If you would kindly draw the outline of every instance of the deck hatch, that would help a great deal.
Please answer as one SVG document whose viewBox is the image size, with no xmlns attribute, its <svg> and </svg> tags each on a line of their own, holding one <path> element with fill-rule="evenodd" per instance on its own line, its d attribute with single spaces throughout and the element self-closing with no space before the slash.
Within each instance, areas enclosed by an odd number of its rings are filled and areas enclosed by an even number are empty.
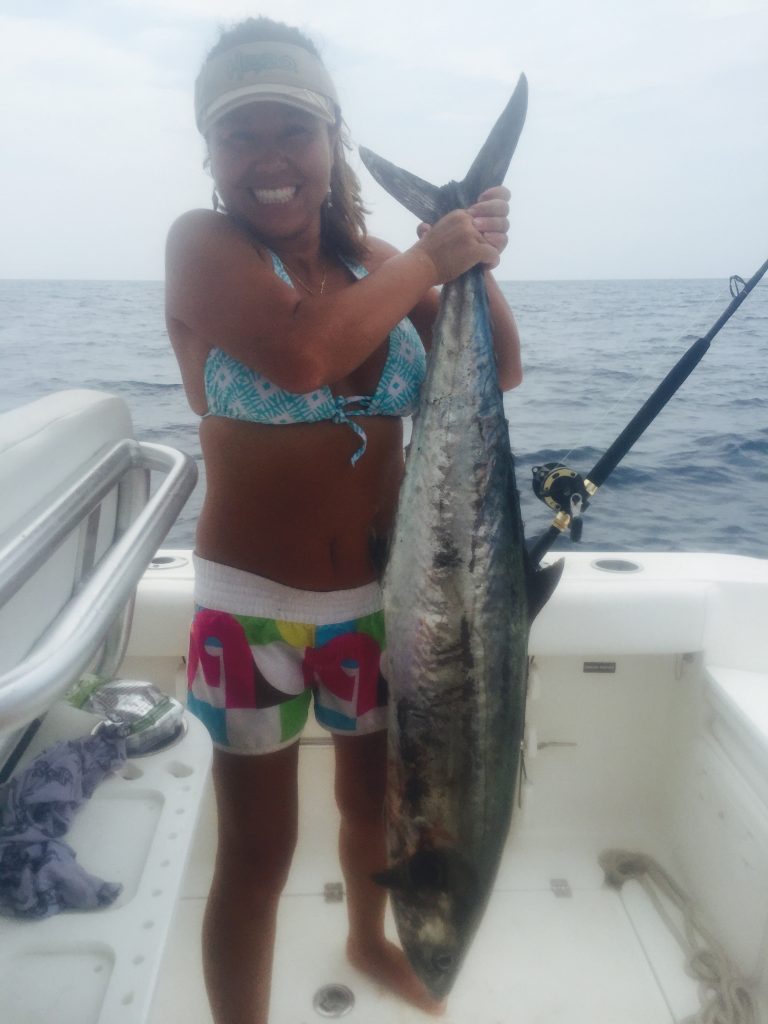
<svg viewBox="0 0 768 1024">
<path fill-rule="evenodd" d="M 559 899 L 567 899 L 572 898 L 573 894 L 571 887 L 567 879 L 561 878 L 554 878 L 550 880 L 550 888 L 555 897 Z"/>
<path fill-rule="evenodd" d="M 338 903 L 343 902 L 344 894 L 343 884 L 339 882 L 324 883 L 324 899 L 326 903 Z"/>
</svg>

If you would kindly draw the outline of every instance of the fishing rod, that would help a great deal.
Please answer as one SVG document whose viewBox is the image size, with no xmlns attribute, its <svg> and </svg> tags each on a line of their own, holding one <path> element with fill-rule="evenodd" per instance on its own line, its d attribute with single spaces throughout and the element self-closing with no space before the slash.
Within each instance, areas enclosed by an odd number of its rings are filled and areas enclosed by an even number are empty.
<svg viewBox="0 0 768 1024">
<path fill-rule="evenodd" d="M 572 540 L 579 541 L 582 533 L 582 516 L 594 495 L 635 443 L 679 389 L 707 352 L 712 341 L 768 270 L 768 259 L 746 283 L 739 275 L 730 278 L 731 302 L 706 334 L 694 342 L 678 361 L 635 415 L 606 451 L 586 477 L 560 463 L 548 463 L 533 467 L 533 488 L 535 495 L 557 513 L 548 529 L 531 545 L 529 553 L 534 565 L 546 554 L 563 531 L 568 529 Z"/>
</svg>

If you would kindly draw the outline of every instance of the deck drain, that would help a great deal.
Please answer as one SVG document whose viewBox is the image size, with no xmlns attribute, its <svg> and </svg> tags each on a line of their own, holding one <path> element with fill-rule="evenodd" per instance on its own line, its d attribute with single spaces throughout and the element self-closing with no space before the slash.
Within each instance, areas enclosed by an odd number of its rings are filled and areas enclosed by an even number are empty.
<svg viewBox="0 0 768 1024">
<path fill-rule="evenodd" d="M 153 570 L 159 570 L 176 569 L 181 568 L 187 565 L 189 560 L 185 557 L 177 555 L 157 555 L 151 560 L 149 568 Z"/>
<path fill-rule="evenodd" d="M 317 991 L 313 1000 L 313 1007 L 320 1016 L 327 1018 L 338 1018 L 346 1015 L 352 1010 L 355 1000 L 353 992 L 346 986 L 339 984 L 330 984 L 322 987 Z"/>
</svg>

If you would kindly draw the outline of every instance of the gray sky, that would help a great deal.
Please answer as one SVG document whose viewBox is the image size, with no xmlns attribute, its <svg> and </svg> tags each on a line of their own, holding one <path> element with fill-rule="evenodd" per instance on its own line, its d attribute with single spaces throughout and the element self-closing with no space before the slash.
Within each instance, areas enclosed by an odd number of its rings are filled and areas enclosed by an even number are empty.
<svg viewBox="0 0 768 1024">
<path fill-rule="evenodd" d="M 0 193 L 3 197 L 0 278 L 79 278 L 162 279 L 164 236 L 174 218 L 188 208 L 209 205 L 211 182 L 202 168 L 204 152 L 192 115 L 192 86 L 200 64 L 220 27 L 247 15 L 267 14 L 303 27 L 315 38 L 335 79 L 352 138 L 437 184 L 461 178 L 524 70 L 531 86 L 528 119 L 507 179 L 513 198 L 511 241 L 498 275 L 502 279 L 706 277 L 749 276 L 768 255 L 768 0 L 484 0 L 394 0 L 370 5 L 364 0 L 265 0 L 255 5 L 226 0 L 3 0 L 0 10 Z M 373 183 L 354 155 L 370 208 L 369 230 L 404 249 L 415 240 L 415 221 Z"/>
</svg>

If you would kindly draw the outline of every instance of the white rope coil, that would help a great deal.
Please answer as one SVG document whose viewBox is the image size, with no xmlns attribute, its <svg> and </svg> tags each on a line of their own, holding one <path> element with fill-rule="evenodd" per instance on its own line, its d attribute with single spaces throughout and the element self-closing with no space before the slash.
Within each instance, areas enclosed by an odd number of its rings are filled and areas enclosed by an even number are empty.
<svg viewBox="0 0 768 1024">
<path fill-rule="evenodd" d="M 687 956 L 686 970 L 699 984 L 701 1010 L 679 1024 L 759 1024 L 754 1004 L 746 984 L 714 936 L 702 923 L 690 898 L 657 861 L 647 855 L 617 850 L 609 850 L 600 855 L 599 862 L 605 873 L 606 884 L 620 890 L 626 881 L 635 880 L 640 884 Z M 682 929 L 663 901 L 664 897 L 678 908 L 682 915 Z"/>
</svg>

